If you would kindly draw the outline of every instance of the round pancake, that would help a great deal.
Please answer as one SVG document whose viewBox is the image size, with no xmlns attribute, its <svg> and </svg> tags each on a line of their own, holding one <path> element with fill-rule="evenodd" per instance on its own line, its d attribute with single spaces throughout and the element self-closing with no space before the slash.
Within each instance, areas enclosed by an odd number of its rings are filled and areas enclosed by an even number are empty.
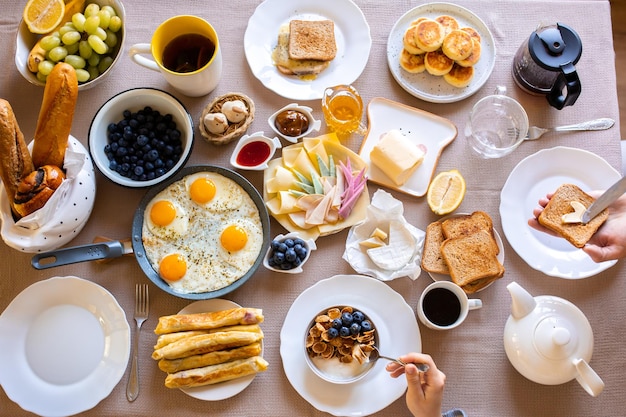
<svg viewBox="0 0 626 417">
<path fill-rule="evenodd" d="M 472 36 L 473 40 L 480 42 L 481 41 L 481 37 L 480 35 L 474 28 L 470 27 L 462 27 L 464 28 L 459 29 L 468 33 Z"/>
<path fill-rule="evenodd" d="M 424 62 L 426 70 L 433 75 L 440 76 L 448 73 L 452 68 L 454 64 L 454 61 L 443 53 L 442 49 L 437 49 L 439 50 L 429 52 L 425 54 Z"/>
<path fill-rule="evenodd" d="M 416 45 L 415 41 L 416 25 L 411 25 L 406 31 L 403 37 L 403 45 L 404 49 L 408 51 L 410 54 L 414 54 L 416 55 L 425 53 L 426 51 L 422 50 Z"/>
<path fill-rule="evenodd" d="M 424 62 L 425 53 L 419 54 L 412 54 L 405 49 L 403 49 L 400 56 L 399 61 L 401 67 L 405 70 L 410 73 L 419 73 L 424 72 L 426 68 Z"/>
<path fill-rule="evenodd" d="M 465 59 L 456 61 L 457 64 L 464 67 L 468 67 L 473 66 L 478 63 L 481 55 L 481 43 L 474 38 L 473 41 L 473 46 L 472 51 L 469 56 Z"/>
<path fill-rule="evenodd" d="M 415 44 L 420 49 L 427 52 L 434 51 L 440 48 L 445 36 L 445 29 L 442 25 L 435 21 L 430 19 L 424 19 L 416 25 L 415 36 Z"/>
<path fill-rule="evenodd" d="M 454 30 L 455 30 L 459 29 L 459 25 L 457 20 L 453 17 L 448 15 L 442 15 L 438 17 L 435 20 L 442 25 L 445 29 L 446 30 L 446 34 Z"/>
<path fill-rule="evenodd" d="M 472 66 L 468 67 L 464 67 L 459 65 L 455 63 L 450 71 L 446 74 L 443 77 L 446 82 L 455 87 L 462 88 L 467 86 L 471 81 L 473 77 L 474 73 L 474 69 Z"/>
<path fill-rule="evenodd" d="M 458 30 L 453 30 L 446 35 L 442 44 L 442 50 L 448 57 L 456 61 L 464 60 L 469 57 L 473 50 L 473 41 L 471 35 L 464 31 L 456 29 Z"/>
</svg>

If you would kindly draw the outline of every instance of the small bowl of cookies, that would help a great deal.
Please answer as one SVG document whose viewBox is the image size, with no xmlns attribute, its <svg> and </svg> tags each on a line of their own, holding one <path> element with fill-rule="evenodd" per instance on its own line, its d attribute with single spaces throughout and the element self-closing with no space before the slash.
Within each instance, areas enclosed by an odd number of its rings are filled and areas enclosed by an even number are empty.
<svg viewBox="0 0 626 417">
<path fill-rule="evenodd" d="M 242 93 L 234 92 L 216 97 L 205 107 L 201 115 L 199 123 L 199 129 L 202 136 L 207 142 L 217 145 L 225 145 L 242 137 L 247 131 L 254 119 L 255 107 L 253 100 L 249 97 Z"/>
<path fill-rule="evenodd" d="M 308 366 L 316 375 L 326 381 L 337 384 L 347 384 L 355 382 L 365 377 L 373 368 L 375 361 L 369 361 L 370 354 L 378 345 L 378 336 L 374 325 L 367 314 L 352 306 L 332 306 L 321 311 L 309 322 L 305 334 L 305 357 Z"/>
</svg>

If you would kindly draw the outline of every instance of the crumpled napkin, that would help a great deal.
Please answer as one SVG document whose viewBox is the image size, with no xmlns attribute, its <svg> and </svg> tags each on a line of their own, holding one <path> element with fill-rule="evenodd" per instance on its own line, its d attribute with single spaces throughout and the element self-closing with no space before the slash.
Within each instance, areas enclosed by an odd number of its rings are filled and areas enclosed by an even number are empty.
<svg viewBox="0 0 626 417">
<path fill-rule="evenodd" d="M 374 277 L 383 281 L 387 281 L 406 276 L 413 280 L 417 279 L 421 272 L 420 262 L 425 232 L 408 223 L 403 215 L 404 208 L 402 202 L 394 198 L 390 193 L 379 189 L 374 194 L 367 210 L 366 218 L 361 222 L 351 227 L 346 242 L 346 247 L 343 257 L 352 267 L 358 273 Z M 389 230 L 389 225 L 391 221 L 401 222 L 414 238 L 415 244 L 413 255 L 410 261 L 398 270 L 385 270 L 380 268 L 371 260 L 366 251 L 359 242 L 369 238 L 373 230 L 377 227 L 383 230 Z"/>
</svg>

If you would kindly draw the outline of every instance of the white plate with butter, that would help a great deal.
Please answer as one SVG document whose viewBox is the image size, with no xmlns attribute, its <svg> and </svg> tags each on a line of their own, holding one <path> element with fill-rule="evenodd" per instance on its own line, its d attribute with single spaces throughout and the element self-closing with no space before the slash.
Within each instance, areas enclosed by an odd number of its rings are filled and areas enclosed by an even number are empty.
<svg viewBox="0 0 626 417">
<path fill-rule="evenodd" d="M 368 180 L 394 190 L 418 197 L 425 195 L 435 170 L 441 154 L 446 146 L 450 144 L 457 136 L 458 132 L 455 124 L 449 120 L 425 111 L 383 98 L 377 97 L 370 101 L 367 108 L 368 122 L 368 130 L 360 148 L 359 155 L 369 166 L 367 173 Z M 427 150 L 422 163 L 413 174 L 403 185 L 399 186 L 380 169 L 371 163 L 370 153 L 383 134 L 392 130 L 398 130 L 406 136 L 414 145 L 424 145 Z"/>
</svg>

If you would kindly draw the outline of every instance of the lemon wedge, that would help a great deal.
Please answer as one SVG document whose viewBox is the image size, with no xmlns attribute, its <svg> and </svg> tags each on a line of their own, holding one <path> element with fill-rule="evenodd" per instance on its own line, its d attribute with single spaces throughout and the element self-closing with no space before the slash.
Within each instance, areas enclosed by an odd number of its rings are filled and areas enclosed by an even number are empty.
<svg viewBox="0 0 626 417">
<path fill-rule="evenodd" d="M 432 181 L 429 186 L 427 193 L 427 201 L 429 206 L 434 213 L 440 215 L 449 214 L 458 208 L 463 200 L 466 190 L 466 185 L 465 180 L 458 170 L 455 169 L 439 173 Z"/>
<path fill-rule="evenodd" d="M 65 11 L 65 4 L 63 0 L 29 0 L 24 8 L 23 19 L 27 26 L 30 32 L 37 34 L 45 34 L 54 30 L 62 21 Z"/>
</svg>

